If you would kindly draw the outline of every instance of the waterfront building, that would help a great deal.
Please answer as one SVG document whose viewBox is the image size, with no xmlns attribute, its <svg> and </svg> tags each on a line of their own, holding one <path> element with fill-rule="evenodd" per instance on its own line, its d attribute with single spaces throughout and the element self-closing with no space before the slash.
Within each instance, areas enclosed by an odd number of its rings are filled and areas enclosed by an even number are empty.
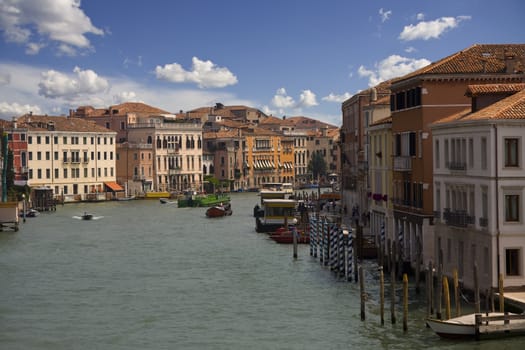
<svg viewBox="0 0 525 350">
<path fill-rule="evenodd" d="M 280 164 L 280 155 L 282 134 L 274 131 L 262 128 L 249 128 L 242 131 L 246 141 L 246 185 L 248 189 L 253 188 L 261 188 L 263 183 L 274 182 L 283 182 L 282 175 L 279 170 L 283 163 Z M 293 158 L 293 149 L 291 155 Z"/>
<path fill-rule="evenodd" d="M 203 140 L 202 135 L 202 124 L 197 120 L 185 120 L 177 119 L 175 115 L 167 114 L 161 114 L 137 118 L 135 122 L 127 125 L 127 139 L 130 144 L 134 144 L 139 148 L 144 149 L 144 162 L 139 169 L 133 171 L 132 175 L 126 177 L 128 181 L 137 181 L 136 172 L 141 176 L 138 180 L 144 183 L 144 188 L 148 191 L 162 192 L 166 191 L 170 192 L 202 189 L 203 183 L 202 168 L 203 170 L 202 155 Z M 150 178 L 149 171 L 149 151 L 152 155 L 152 174 Z M 147 173 L 142 174 L 142 166 Z M 119 154 L 119 163 L 121 158 Z"/>
<path fill-rule="evenodd" d="M 390 88 L 392 92 L 391 97 L 392 129 L 394 142 L 393 157 L 393 180 L 394 228 L 399 238 L 401 256 L 407 265 L 426 264 L 430 260 L 437 264 L 442 263 L 442 259 L 436 253 L 441 242 L 435 240 L 434 229 L 433 196 L 432 147 L 432 137 L 429 125 L 436 121 L 470 107 L 472 101 L 464 94 L 469 84 L 498 84 L 523 82 L 524 78 L 523 70 L 525 55 L 525 44 L 497 44 L 495 45 L 475 45 L 437 61 L 427 66 L 392 81 Z"/>
<path fill-rule="evenodd" d="M 388 242 L 397 241 L 393 227 L 393 207 L 391 199 L 392 195 L 392 133 L 391 129 L 392 125 L 392 119 L 390 116 L 374 122 L 368 126 L 369 148 L 369 183 L 370 185 L 368 194 L 370 218 L 370 233 L 375 237 L 378 247 L 380 243 L 384 249 L 390 249 Z"/>
<path fill-rule="evenodd" d="M 505 287 L 525 286 L 525 222 L 524 218 L 525 176 L 523 169 L 525 162 L 524 142 L 525 138 L 525 84 L 488 84 L 468 86 L 467 96 L 472 98 L 472 107 L 431 124 L 434 157 L 433 168 L 434 219 L 435 225 L 435 256 L 442 256 L 444 272 L 451 275 L 453 269 L 457 269 L 460 280 L 468 287 L 474 288 L 473 266 L 477 263 L 479 284 L 482 289 L 498 287 L 498 275 L 503 274 Z"/>
<path fill-rule="evenodd" d="M 374 87 L 361 91 L 342 103 L 342 124 L 340 134 L 341 156 L 341 190 L 343 205 L 349 208 L 356 208 L 360 218 L 364 211 L 368 210 L 368 168 L 366 147 L 367 143 L 366 138 L 366 128 L 372 121 L 368 108 L 373 101 L 380 100 L 386 96 L 390 96 L 390 82 L 386 81 Z M 376 115 L 378 120 L 385 116 L 381 112 Z"/>
<path fill-rule="evenodd" d="M 110 199 L 123 189 L 116 184 L 115 157 L 115 141 L 116 133 L 87 120 L 78 118 L 46 116 L 28 114 L 17 118 L 9 132 L 12 140 L 14 157 L 21 160 L 15 167 L 15 176 L 25 176 L 27 170 L 27 185 L 33 188 L 46 187 L 52 189 L 55 197 L 66 202 L 73 201 Z M 25 136 L 27 143 L 26 148 L 20 144 Z M 26 168 L 21 164 L 27 164 Z"/>
</svg>

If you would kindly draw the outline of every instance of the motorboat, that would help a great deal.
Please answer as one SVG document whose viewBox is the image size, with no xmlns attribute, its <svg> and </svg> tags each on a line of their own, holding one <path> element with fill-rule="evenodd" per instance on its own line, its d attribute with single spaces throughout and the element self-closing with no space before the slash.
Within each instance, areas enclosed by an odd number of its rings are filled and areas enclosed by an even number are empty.
<svg viewBox="0 0 525 350">
<path fill-rule="evenodd" d="M 216 206 L 210 207 L 206 210 L 206 216 L 211 218 L 213 217 L 217 217 L 228 216 L 232 215 L 232 211 L 230 202 L 225 204 L 221 204 Z"/>
<path fill-rule="evenodd" d="M 271 239 L 278 243 L 285 244 L 293 244 L 295 234 L 296 238 L 296 242 L 299 244 L 306 244 L 310 243 L 310 239 L 309 235 L 305 234 L 305 233 L 298 230 L 294 227 L 289 228 L 288 230 L 282 227 L 270 235 Z"/>
<path fill-rule="evenodd" d="M 93 218 L 93 214 L 91 214 L 86 212 L 85 211 L 83 215 L 81 215 L 81 219 L 84 220 L 92 220 Z"/>
</svg>

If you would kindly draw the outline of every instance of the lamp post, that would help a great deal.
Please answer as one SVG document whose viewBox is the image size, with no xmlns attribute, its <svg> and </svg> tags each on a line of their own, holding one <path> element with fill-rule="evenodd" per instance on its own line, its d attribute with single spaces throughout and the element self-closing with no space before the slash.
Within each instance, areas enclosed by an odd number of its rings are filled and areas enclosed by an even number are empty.
<svg viewBox="0 0 525 350">
<path fill-rule="evenodd" d="M 26 198 L 25 194 L 22 194 L 23 204 L 23 221 L 25 224 L 26 220 Z"/>
</svg>

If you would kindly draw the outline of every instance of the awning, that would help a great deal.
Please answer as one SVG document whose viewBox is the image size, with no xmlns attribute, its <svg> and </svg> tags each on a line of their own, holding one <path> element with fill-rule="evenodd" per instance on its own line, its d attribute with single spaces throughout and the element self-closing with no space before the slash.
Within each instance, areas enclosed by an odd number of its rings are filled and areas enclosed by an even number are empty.
<svg viewBox="0 0 525 350">
<path fill-rule="evenodd" d="M 106 182 L 103 184 L 112 190 L 113 192 L 124 191 L 124 190 L 118 183 L 114 182 Z"/>
</svg>

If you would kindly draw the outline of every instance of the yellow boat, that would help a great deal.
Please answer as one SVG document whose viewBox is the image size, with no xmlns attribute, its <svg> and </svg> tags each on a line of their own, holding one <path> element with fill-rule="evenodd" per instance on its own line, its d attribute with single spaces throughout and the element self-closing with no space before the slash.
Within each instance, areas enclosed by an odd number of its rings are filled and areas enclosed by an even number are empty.
<svg viewBox="0 0 525 350">
<path fill-rule="evenodd" d="M 168 198 L 170 197 L 170 193 L 168 192 L 146 192 L 145 197 L 147 199 L 155 199 L 164 198 Z"/>
</svg>

